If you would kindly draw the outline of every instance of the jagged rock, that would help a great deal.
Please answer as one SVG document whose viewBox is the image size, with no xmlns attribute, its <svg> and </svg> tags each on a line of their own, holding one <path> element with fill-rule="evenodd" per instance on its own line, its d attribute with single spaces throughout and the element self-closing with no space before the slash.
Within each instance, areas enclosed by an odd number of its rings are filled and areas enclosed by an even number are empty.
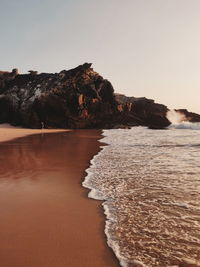
<svg viewBox="0 0 200 267">
<path fill-rule="evenodd" d="M 154 100 L 143 97 L 138 98 L 132 97 L 127 97 L 124 95 L 120 94 L 116 94 L 116 99 L 119 104 L 118 103 L 118 111 L 120 106 L 121 117 L 126 120 L 124 124 L 133 126 L 138 125 L 148 126 L 149 128 L 156 129 L 164 128 L 170 125 L 170 123 L 166 116 L 168 109 L 165 105 L 155 103 Z"/>
<path fill-rule="evenodd" d="M 152 128 L 163 128 L 171 124 L 166 118 L 167 107 L 156 103 L 152 100 L 144 98 L 127 97 L 123 95 L 115 94 L 112 84 L 97 73 L 91 67 L 91 63 L 86 63 L 70 70 L 63 70 L 59 73 L 42 73 L 38 74 L 34 71 L 29 71 L 31 74 L 19 74 L 16 69 L 9 73 L 0 72 L 0 123 L 7 122 L 16 125 L 33 128 L 111 128 L 128 128 L 132 126 L 141 125 L 148 126 Z"/>
<path fill-rule="evenodd" d="M 19 74 L 18 69 L 16 69 L 16 68 L 11 71 L 13 72 L 1 71 L 0 72 L 0 88 L 4 88 L 8 82 L 15 78 L 18 74 Z"/>
<path fill-rule="evenodd" d="M 33 128 L 41 128 L 42 122 L 45 127 L 74 128 L 93 128 L 102 127 L 109 124 L 116 111 L 115 108 L 115 98 L 113 92 L 113 88 L 110 82 L 102 78 L 98 73 L 94 72 L 89 63 L 86 63 L 68 71 L 64 70 L 59 73 L 44 73 L 31 75 L 27 74 L 18 75 L 13 79 L 8 81 L 4 86 L 0 86 L 0 123 L 7 122 Z"/>
<path fill-rule="evenodd" d="M 28 70 L 30 71 L 28 71 L 30 75 L 37 75 L 38 73 L 38 71 Z"/>
<path fill-rule="evenodd" d="M 175 109 L 175 111 L 180 113 L 184 115 L 187 121 L 194 122 L 200 122 L 200 115 L 196 113 L 190 112 L 186 109 Z"/>
</svg>

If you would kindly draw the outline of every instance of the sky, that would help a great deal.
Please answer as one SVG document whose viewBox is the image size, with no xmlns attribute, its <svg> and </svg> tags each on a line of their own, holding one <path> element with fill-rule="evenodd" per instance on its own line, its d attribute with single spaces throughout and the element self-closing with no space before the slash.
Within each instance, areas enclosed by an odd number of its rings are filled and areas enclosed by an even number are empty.
<svg viewBox="0 0 200 267">
<path fill-rule="evenodd" d="M 70 69 L 86 62 L 93 63 L 93 69 L 112 82 L 115 92 L 137 97 L 145 96 L 166 105 L 170 108 L 186 108 L 191 111 L 200 113 L 200 0 L 63 0 L 0 0 L 0 70 L 11 70 L 17 67 L 21 73 L 25 73 L 29 70 L 37 70 L 41 72 L 58 72 L 64 69 Z"/>
</svg>

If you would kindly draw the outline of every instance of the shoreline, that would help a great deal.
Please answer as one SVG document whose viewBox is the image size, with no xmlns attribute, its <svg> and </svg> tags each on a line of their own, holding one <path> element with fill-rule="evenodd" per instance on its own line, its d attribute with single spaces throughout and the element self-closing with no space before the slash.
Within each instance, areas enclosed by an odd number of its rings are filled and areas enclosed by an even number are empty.
<svg viewBox="0 0 200 267">
<path fill-rule="evenodd" d="M 89 161 L 88 165 L 84 172 L 83 176 L 82 176 L 80 185 L 83 190 L 87 192 L 86 193 L 85 198 L 89 200 L 89 201 L 93 201 L 97 202 L 100 209 L 99 212 L 100 215 L 103 219 L 102 227 L 103 231 L 103 239 L 105 239 L 105 245 L 109 252 L 109 253 L 114 260 L 114 265 L 110 265 L 109 267 L 115 266 L 116 267 L 120 267 L 121 265 L 121 263 L 120 258 L 118 258 L 112 246 L 109 245 L 109 242 L 107 232 L 107 220 L 109 220 L 107 212 L 104 205 L 105 200 L 100 199 L 93 197 L 95 196 L 90 196 L 91 191 L 92 189 L 91 188 L 84 185 L 85 180 L 86 181 L 89 174 L 88 169 L 92 166 L 93 162 L 93 158 L 99 154 L 103 149 L 103 147 L 108 145 L 107 143 L 101 142 L 101 138 L 102 140 L 104 138 L 103 134 L 103 130 L 98 130 L 101 131 L 97 140 L 97 142 L 99 145 L 98 149 L 97 151 Z"/>
<path fill-rule="evenodd" d="M 104 232 L 105 224 L 105 216 L 103 211 L 102 202 L 94 200 L 88 198 L 88 190 L 81 185 L 84 180 L 92 158 L 96 154 L 100 151 L 100 145 L 99 140 L 101 135 L 99 130 L 76 130 L 67 132 L 53 133 L 46 135 L 35 134 L 5 142 L 0 143 L 1 166 L 0 175 L 0 204 L 2 212 L 0 223 L 0 233 L 2 237 L 2 241 L 0 247 L 0 260 L 4 267 L 19 266 L 41 267 L 45 266 L 54 267 L 78 266 L 85 267 L 118 267 L 119 263 L 112 250 L 108 247 L 106 237 Z"/>
<path fill-rule="evenodd" d="M 124 267 L 128 266 L 126 261 L 120 254 L 118 246 L 113 241 L 110 236 L 109 229 L 109 225 L 113 218 L 110 213 L 109 209 L 107 205 L 107 201 L 101 193 L 90 184 L 90 180 L 92 175 L 93 175 L 92 168 L 95 164 L 95 160 L 96 156 L 98 158 L 99 154 L 105 149 L 105 147 L 109 145 L 110 144 L 100 141 L 105 137 L 103 134 L 103 129 L 100 136 L 98 140 L 99 144 L 99 150 L 93 157 L 90 161 L 90 163 L 88 167 L 85 172 L 86 174 L 82 182 L 82 186 L 87 190 L 88 190 L 88 198 L 92 200 L 98 201 L 101 203 L 102 211 L 102 215 L 105 219 L 104 228 L 104 233 L 106 240 L 107 245 L 116 259 L 118 260 L 118 266 L 122 266 Z"/>
<path fill-rule="evenodd" d="M 6 142 L 14 139 L 19 138 L 25 137 L 29 135 L 39 134 L 54 133 L 71 131 L 71 129 L 37 129 L 23 128 L 11 126 L 10 124 L 4 123 L 5 124 L 0 124 L 0 143 L 2 142 Z"/>
</svg>

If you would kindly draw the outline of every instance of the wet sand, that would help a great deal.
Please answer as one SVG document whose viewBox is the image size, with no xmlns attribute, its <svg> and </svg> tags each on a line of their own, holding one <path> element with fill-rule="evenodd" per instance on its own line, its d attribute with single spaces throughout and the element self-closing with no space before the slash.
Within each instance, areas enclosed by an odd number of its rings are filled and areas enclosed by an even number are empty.
<svg viewBox="0 0 200 267">
<path fill-rule="evenodd" d="M 22 137 L 29 135 L 35 134 L 46 133 L 52 133 L 69 131 L 70 130 L 62 129 L 31 129 L 16 127 L 12 126 L 8 124 L 0 124 L 0 142 L 2 142 L 17 138 Z"/>
<path fill-rule="evenodd" d="M 87 190 L 81 187 L 81 183 L 90 160 L 99 150 L 99 144 L 97 141 L 100 135 L 100 131 L 92 130 L 79 130 L 70 132 L 51 134 L 33 135 L 7 142 L 0 143 L 0 266 L 5 267 L 90 267 L 119 266 L 118 262 L 115 258 L 111 250 L 107 247 L 104 232 L 104 218 L 100 200 L 97 201 L 87 198 Z"/>
</svg>

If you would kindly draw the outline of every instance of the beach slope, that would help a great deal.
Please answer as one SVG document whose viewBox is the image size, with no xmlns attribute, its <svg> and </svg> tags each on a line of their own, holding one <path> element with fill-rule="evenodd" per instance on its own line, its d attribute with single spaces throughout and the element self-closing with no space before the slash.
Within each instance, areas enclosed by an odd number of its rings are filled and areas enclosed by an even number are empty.
<svg viewBox="0 0 200 267">
<path fill-rule="evenodd" d="M 1 266 L 6 267 L 64 267 L 68 266 L 73 267 L 110 267 L 119 266 L 118 262 L 115 258 L 111 250 L 107 247 L 104 232 L 104 217 L 100 201 L 92 200 L 87 198 L 88 191 L 81 187 L 82 180 L 86 174 L 85 171 L 89 166 L 91 158 L 100 150 L 98 141 L 101 132 L 97 130 L 80 130 L 56 133 L 32 135 L 33 130 L 29 130 L 31 135 L 6 142 L 0 143 L 0 160 L 1 164 L 0 171 L 0 234 L 1 238 L 0 247 L 0 258 Z M 4 132 L 13 138 L 20 134 L 28 134 L 28 130 L 18 129 L 9 129 Z"/>
</svg>

